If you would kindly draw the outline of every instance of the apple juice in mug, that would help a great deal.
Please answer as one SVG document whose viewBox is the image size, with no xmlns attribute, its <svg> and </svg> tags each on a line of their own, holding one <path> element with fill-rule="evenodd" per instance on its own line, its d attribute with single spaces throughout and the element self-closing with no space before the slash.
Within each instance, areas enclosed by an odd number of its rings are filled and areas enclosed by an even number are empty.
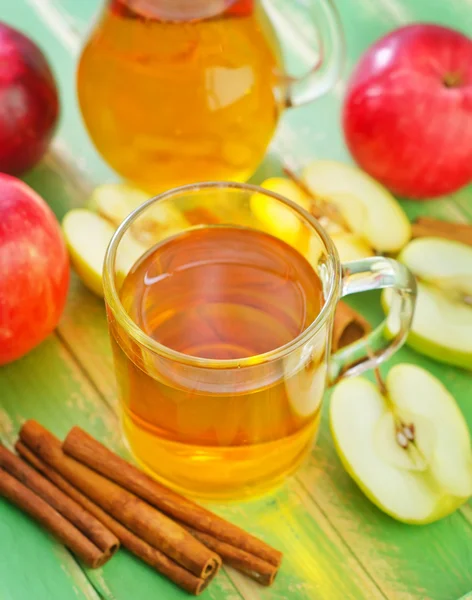
<svg viewBox="0 0 472 600">
<path fill-rule="evenodd" d="M 351 263 L 344 274 L 331 241 L 313 218 L 291 202 L 263 189 L 241 184 L 210 183 L 179 188 L 142 205 L 119 227 L 107 251 L 104 273 L 105 295 L 120 395 L 125 436 L 137 459 L 159 478 L 178 489 L 204 497 L 233 497 L 259 493 L 274 486 L 295 469 L 309 450 L 320 421 L 320 409 L 329 367 L 333 379 L 345 372 L 359 372 L 385 357 L 404 339 L 412 314 L 414 286 L 407 270 L 391 259 L 377 258 Z M 334 311 L 341 292 L 349 293 L 351 277 L 356 288 L 362 280 L 365 288 L 394 287 L 399 292 L 392 308 L 393 330 L 377 329 L 371 337 L 328 359 Z M 154 212 L 193 214 L 193 223 L 163 235 L 161 224 L 151 241 L 150 215 Z M 292 230 L 287 239 L 275 238 L 259 218 L 261 204 L 267 208 L 271 203 Z M 127 273 L 123 271 L 133 232 L 139 230 L 140 220 L 146 220 L 148 245 Z M 366 342 L 376 356 L 366 359 Z M 376 268 L 384 277 L 371 277 Z"/>
</svg>

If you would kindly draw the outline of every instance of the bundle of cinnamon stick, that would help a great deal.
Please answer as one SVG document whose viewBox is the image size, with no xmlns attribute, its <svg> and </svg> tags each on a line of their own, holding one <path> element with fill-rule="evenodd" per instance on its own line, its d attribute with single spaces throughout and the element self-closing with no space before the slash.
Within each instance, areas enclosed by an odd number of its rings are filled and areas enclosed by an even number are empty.
<svg viewBox="0 0 472 600">
<path fill-rule="evenodd" d="M 73 428 L 63 443 L 37 422 L 30 420 L 21 428 L 18 442 L 14 445 L 19 457 L 0 445 L 0 494 L 38 521 L 91 568 L 102 566 L 122 546 L 191 594 L 198 595 L 206 588 L 224 562 L 264 585 L 271 585 L 281 564 L 282 554 L 264 542 L 159 483 L 111 451 L 78 427 Z"/>
</svg>

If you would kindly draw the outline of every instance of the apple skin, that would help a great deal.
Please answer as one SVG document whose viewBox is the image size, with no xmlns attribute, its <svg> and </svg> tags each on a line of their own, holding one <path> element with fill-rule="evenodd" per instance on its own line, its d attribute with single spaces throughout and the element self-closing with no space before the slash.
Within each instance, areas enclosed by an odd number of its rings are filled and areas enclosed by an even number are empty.
<svg viewBox="0 0 472 600">
<path fill-rule="evenodd" d="M 466 369 L 472 371 L 472 354 L 455 350 L 449 348 L 443 347 L 436 343 L 426 339 L 412 332 L 409 332 L 407 340 L 407 345 L 419 353 L 434 359 L 440 362 Z"/>
<path fill-rule="evenodd" d="M 455 30 L 432 24 L 414 24 L 399 28 L 376 42 L 361 59 L 350 80 L 343 109 L 343 125 L 346 142 L 353 157 L 364 170 L 395 193 L 414 199 L 427 199 L 453 192 L 472 180 L 472 40 Z"/>
<path fill-rule="evenodd" d="M 407 336 L 406 345 L 423 355 L 443 363 L 472 371 L 472 354 L 466 352 L 443 346 L 418 334 L 411 329 Z M 390 308 L 386 298 L 385 289 L 381 296 L 381 305 L 385 314 L 388 314 Z M 393 338 L 393 333 L 390 333 Z"/>
<path fill-rule="evenodd" d="M 333 432 L 333 428 L 331 425 L 331 431 L 333 434 L 333 439 L 336 452 L 346 472 L 353 480 L 366 497 L 381 511 L 391 517 L 400 522 L 412 525 L 424 525 L 432 523 L 450 515 L 456 511 L 461 506 L 468 501 L 469 497 L 461 498 L 453 496 L 444 495 L 436 506 L 434 511 L 423 520 L 409 519 L 401 519 L 394 513 L 379 504 L 378 500 L 364 483 L 360 481 L 352 469 L 349 463 L 345 460 L 340 446 Z"/>
<path fill-rule="evenodd" d="M 44 55 L 35 43 L 18 31 L 0 22 L 0 171 L 13 175 L 20 175 L 30 169 L 42 158 L 48 147 L 58 119 L 59 111 L 59 100 L 55 80 Z"/>
<path fill-rule="evenodd" d="M 66 300 L 69 281 L 69 260 L 58 222 L 48 205 L 28 185 L 11 176 L 0 173 L 0 365 L 8 363 L 21 357 L 41 342 L 56 326 L 62 313 Z"/>
</svg>

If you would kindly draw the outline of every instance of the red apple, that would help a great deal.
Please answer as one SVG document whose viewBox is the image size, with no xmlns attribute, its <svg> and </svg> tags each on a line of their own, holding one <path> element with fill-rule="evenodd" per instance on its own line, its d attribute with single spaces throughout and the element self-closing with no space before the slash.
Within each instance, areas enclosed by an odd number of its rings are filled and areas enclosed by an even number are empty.
<svg viewBox="0 0 472 600">
<path fill-rule="evenodd" d="M 56 84 L 46 59 L 39 48 L 33 42 L 20 32 L 0 22 L 0 171 L 15 175 L 19 175 L 33 167 L 41 158 L 47 149 L 58 118 L 59 106 Z"/>
<path fill-rule="evenodd" d="M 413 24 L 398 29 L 376 42 L 361 59 L 350 80 L 344 106 L 343 124 L 347 144 L 354 158 L 365 171 L 399 195 L 419 199 L 426 199 L 453 192 L 472 180 L 472 40 L 457 31 L 434 24 Z"/>
<path fill-rule="evenodd" d="M 69 260 L 58 222 L 50 208 L 29 186 L 17 179 L 8 175 L 0 174 L 0 365 L 5 364 L 22 356 L 42 341 L 56 326 L 63 310 L 67 294 L 69 278 Z"/>
</svg>

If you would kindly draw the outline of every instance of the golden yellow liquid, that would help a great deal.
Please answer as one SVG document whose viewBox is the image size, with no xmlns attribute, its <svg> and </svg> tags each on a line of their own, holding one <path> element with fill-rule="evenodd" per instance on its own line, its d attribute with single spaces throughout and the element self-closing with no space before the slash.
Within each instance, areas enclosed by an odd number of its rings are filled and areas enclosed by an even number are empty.
<svg viewBox="0 0 472 600">
<path fill-rule="evenodd" d="M 214 359 L 243 359 L 271 351 L 293 340 L 317 317 L 323 303 L 321 282 L 309 263 L 295 250 L 282 241 L 262 232 L 244 228 L 217 226 L 191 230 L 157 246 L 138 261 L 126 278 L 120 292 L 122 304 L 132 319 L 146 334 L 162 344 L 184 354 L 207 359 L 204 368 L 191 369 L 184 363 L 165 360 L 139 347 L 112 320 L 111 329 L 118 380 L 123 406 L 125 435 L 136 457 L 157 476 L 178 489 L 203 497 L 236 497 L 261 493 L 277 484 L 298 466 L 310 447 L 319 422 L 320 404 L 324 388 L 325 356 L 323 345 L 316 355 L 302 357 L 296 355 L 252 368 L 235 369 L 221 376 L 213 366 Z"/>
<path fill-rule="evenodd" d="M 277 57 L 278 51 L 274 35 L 261 10 L 256 6 L 249 16 L 222 16 L 194 22 L 164 22 L 107 9 L 84 48 L 78 68 L 78 95 L 83 118 L 94 143 L 106 161 L 122 176 L 152 193 L 187 183 L 212 180 L 247 180 L 261 161 L 277 124 L 280 106 L 277 97 L 281 69 Z"/>
</svg>

